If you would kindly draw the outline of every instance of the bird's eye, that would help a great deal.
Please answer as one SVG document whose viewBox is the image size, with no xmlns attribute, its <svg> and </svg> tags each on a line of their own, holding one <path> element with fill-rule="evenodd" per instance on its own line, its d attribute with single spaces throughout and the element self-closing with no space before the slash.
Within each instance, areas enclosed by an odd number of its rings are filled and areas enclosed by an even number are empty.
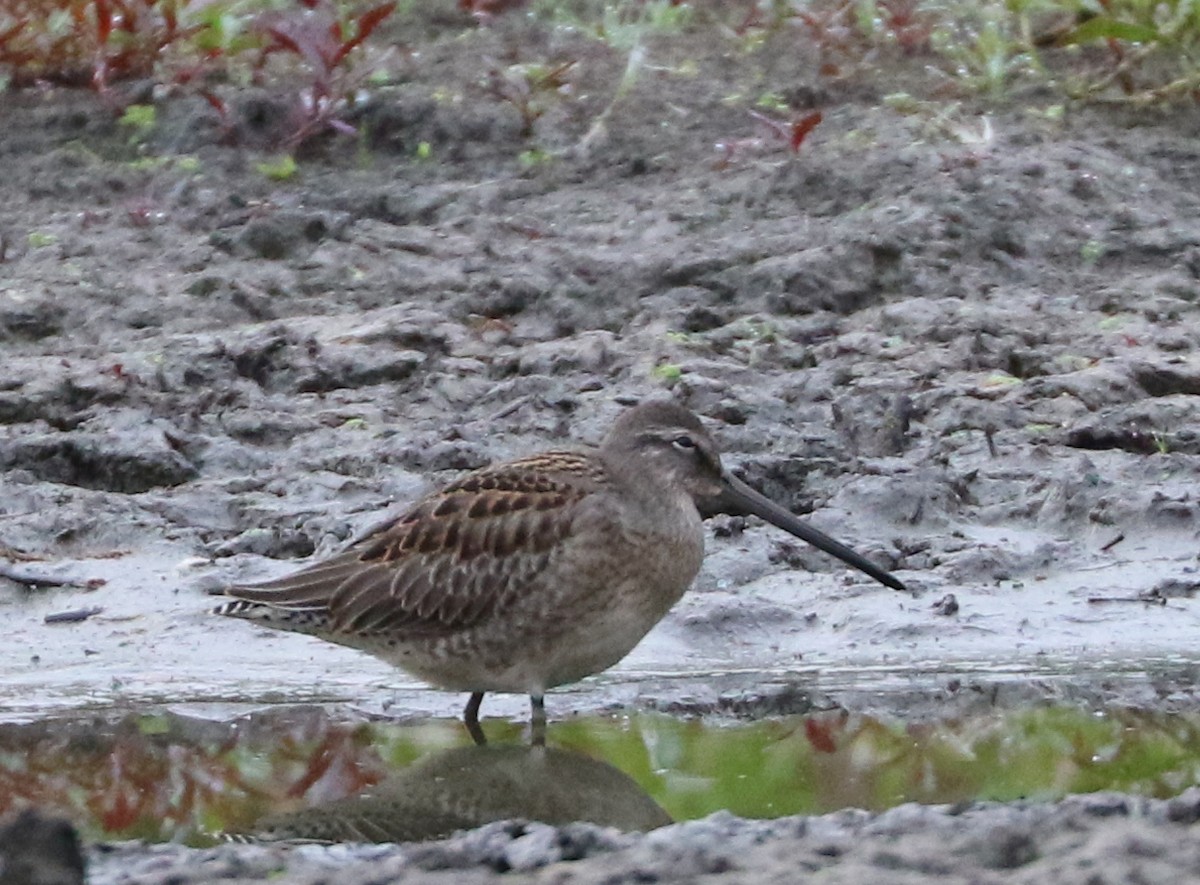
<svg viewBox="0 0 1200 885">
<path fill-rule="evenodd" d="M 696 444 L 692 437 L 685 434 L 675 437 L 672 441 L 672 445 L 680 451 L 694 451 L 696 448 Z"/>
</svg>

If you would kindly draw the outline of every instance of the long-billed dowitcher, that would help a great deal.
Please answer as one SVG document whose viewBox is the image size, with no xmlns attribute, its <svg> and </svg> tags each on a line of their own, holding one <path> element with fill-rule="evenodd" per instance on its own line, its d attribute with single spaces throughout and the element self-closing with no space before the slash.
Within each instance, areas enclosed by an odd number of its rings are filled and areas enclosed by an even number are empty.
<svg viewBox="0 0 1200 885">
<path fill-rule="evenodd" d="M 531 697 L 534 741 L 545 739 L 544 691 L 607 669 L 625 657 L 685 592 L 700 569 L 704 548 L 703 518 L 720 513 L 758 516 L 898 590 L 905 587 L 895 577 L 751 489 L 722 466 L 716 446 L 696 416 L 673 402 L 651 401 L 624 412 L 599 447 L 545 452 L 483 468 L 420 500 L 404 514 L 380 526 L 342 552 L 283 578 L 226 589 L 235 598 L 215 611 L 268 626 L 308 634 L 371 653 L 438 687 L 471 693 L 463 718 L 474 740 L 484 742 L 477 714 L 485 691 L 521 692 Z"/>
</svg>

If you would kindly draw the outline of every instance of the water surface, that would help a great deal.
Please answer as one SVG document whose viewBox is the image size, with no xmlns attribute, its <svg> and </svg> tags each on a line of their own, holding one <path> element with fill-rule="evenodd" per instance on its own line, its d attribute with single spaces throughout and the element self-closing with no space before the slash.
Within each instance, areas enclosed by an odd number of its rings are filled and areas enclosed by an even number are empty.
<svg viewBox="0 0 1200 885">
<path fill-rule="evenodd" d="M 551 724 L 548 750 L 526 747 L 522 726 L 498 719 L 484 722 L 492 743 L 484 749 L 471 746 L 459 722 L 442 719 L 403 724 L 355 721 L 314 706 L 268 709 L 223 722 L 168 711 L 0 724 L 0 814 L 29 803 L 65 812 L 93 839 L 181 840 L 200 845 L 229 833 L 293 837 L 390 841 L 433 838 L 492 819 L 522 817 L 556 823 L 582 819 L 637 831 L 726 809 L 747 818 L 821 813 L 848 807 L 883 809 L 907 802 L 951 803 L 975 800 L 1052 799 L 1070 793 L 1114 789 L 1156 797 L 1168 797 L 1197 782 L 1200 771 L 1200 714 L 1103 709 L 1064 704 L 1021 707 L 919 722 L 834 711 L 740 723 L 654 714 L 577 717 Z"/>
</svg>

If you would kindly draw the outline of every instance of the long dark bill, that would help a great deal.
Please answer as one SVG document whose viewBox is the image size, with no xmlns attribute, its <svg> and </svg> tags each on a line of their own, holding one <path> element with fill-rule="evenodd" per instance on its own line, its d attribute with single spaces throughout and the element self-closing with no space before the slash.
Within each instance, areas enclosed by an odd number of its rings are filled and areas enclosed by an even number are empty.
<svg viewBox="0 0 1200 885">
<path fill-rule="evenodd" d="M 903 591 L 907 589 L 902 582 L 855 551 L 812 527 L 790 512 L 758 493 L 726 470 L 723 474 L 725 489 L 722 499 L 722 509 L 729 513 L 754 515 L 828 553 L 863 572 L 890 588 Z"/>
</svg>

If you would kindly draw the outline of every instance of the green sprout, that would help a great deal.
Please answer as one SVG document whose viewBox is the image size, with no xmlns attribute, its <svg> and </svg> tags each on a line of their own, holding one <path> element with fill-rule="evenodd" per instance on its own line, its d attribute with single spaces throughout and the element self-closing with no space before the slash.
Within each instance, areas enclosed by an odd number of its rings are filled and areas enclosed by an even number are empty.
<svg viewBox="0 0 1200 885">
<path fill-rule="evenodd" d="M 284 181 L 293 178 L 299 169 L 293 157 L 288 153 L 274 160 L 261 162 L 256 165 L 256 170 L 271 180 Z"/>
<path fill-rule="evenodd" d="M 1082 261 L 1085 265 L 1090 266 L 1095 265 L 1104 255 L 1107 251 L 1105 246 L 1101 241 L 1094 239 L 1089 239 L 1081 248 L 1080 252 Z"/>
<path fill-rule="evenodd" d="M 152 105 L 134 104 L 127 107 L 119 120 L 120 124 L 127 127 L 131 130 L 130 142 L 139 142 L 145 139 L 156 124 L 156 108 Z"/>
<path fill-rule="evenodd" d="M 680 380 L 683 374 L 683 370 L 679 365 L 670 363 L 664 363 L 656 365 L 652 371 L 652 376 L 663 383 L 668 387 L 672 386 Z"/>
</svg>

